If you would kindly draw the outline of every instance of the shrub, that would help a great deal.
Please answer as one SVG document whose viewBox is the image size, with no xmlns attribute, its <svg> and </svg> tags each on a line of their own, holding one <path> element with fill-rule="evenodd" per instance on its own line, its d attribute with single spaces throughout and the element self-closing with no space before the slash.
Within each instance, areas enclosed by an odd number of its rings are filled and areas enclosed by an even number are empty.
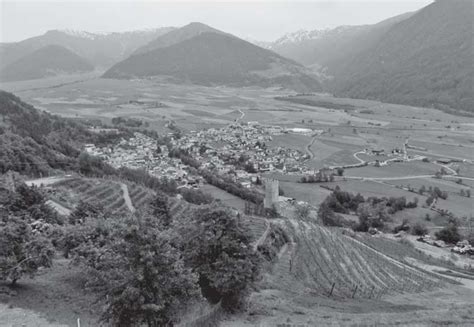
<svg viewBox="0 0 474 327">
<path fill-rule="evenodd" d="M 413 235 L 422 236 L 428 234 L 428 230 L 425 225 L 420 223 L 415 223 L 411 228 L 411 232 Z"/>
<path fill-rule="evenodd" d="M 204 204 L 209 204 L 213 201 L 213 197 L 211 195 L 200 190 L 181 188 L 180 193 L 187 202 L 199 205 Z"/>
<path fill-rule="evenodd" d="M 461 238 L 461 237 L 458 231 L 457 225 L 453 223 L 449 223 L 448 225 L 439 231 L 435 233 L 436 238 L 443 241 L 447 243 L 456 244 Z"/>
</svg>

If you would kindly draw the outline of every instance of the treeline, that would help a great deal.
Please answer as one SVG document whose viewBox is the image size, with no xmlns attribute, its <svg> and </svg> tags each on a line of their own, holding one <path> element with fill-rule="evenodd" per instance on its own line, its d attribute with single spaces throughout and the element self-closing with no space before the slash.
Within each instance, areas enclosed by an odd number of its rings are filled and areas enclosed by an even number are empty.
<svg viewBox="0 0 474 327">
<path fill-rule="evenodd" d="M 383 228 L 386 222 L 390 220 L 390 215 L 407 208 L 416 208 L 418 205 L 418 200 L 416 197 L 413 202 L 408 202 L 405 197 L 380 197 L 371 197 L 365 198 L 360 194 L 355 194 L 341 190 L 337 185 L 335 190 L 324 200 L 320 206 L 318 213 L 318 217 L 324 224 L 329 226 L 350 227 L 357 231 L 367 231 L 371 228 Z M 342 216 L 337 214 L 357 214 L 359 223 L 349 222 Z"/>
<path fill-rule="evenodd" d="M 201 167 L 202 165 L 199 161 L 190 156 L 186 151 L 179 149 L 174 149 L 168 154 L 172 157 L 178 158 L 185 164 L 196 169 L 199 174 L 210 184 L 215 186 L 227 192 L 237 196 L 246 201 L 249 201 L 255 204 L 259 204 L 263 202 L 263 195 L 257 191 L 249 189 L 243 186 L 239 183 L 234 182 L 231 178 L 219 175 L 218 173 Z"/>
</svg>

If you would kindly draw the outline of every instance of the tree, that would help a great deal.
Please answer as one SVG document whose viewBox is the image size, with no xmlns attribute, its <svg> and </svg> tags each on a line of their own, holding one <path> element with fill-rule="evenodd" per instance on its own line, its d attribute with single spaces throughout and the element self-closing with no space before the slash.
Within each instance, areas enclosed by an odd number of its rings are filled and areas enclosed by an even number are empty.
<svg viewBox="0 0 474 327">
<path fill-rule="evenodd" d="M 411 229 L 411 233 L 414 235 L 420 236 L 424 236 L 424 235 L 428 234 L 428 230 L 425 225 L 420 223 L 417 223 L 413 225 Z"/>
<path fill-rule="evenodd" d="M 53 249 L 51 244 L 45 237 L 33 233 L 31 228 L 24 219 L 12 215 L 8 215 L 0 220 L 0 280 L 10 280 L 13 285 L 22 277 L 26 275 L 33 277 L 40 267 L 49 267 L 52 265 Z"/>
<path fill-rule="evenodd" d="M 53 209 L 46 204 L 46 199 L 43 195 L 38 187 L 34 186 L 30 187 L 25 184 L 20 184 L 12 194 L 11 193 L 6 203 L 6 207 L 9 212 L 17 216 L 22 216 L 30 222 L 38 220 L 42 220 L 48 223 L 57 224 L 61 224 L 64 222 Z"/>
<path fill-rule="evenodd" d="M 436 238 L 445 242 L 448 243 L 456 244 L 461 238 L 460 233 L 459 235 L 457 224 L 454 222 L 449 222 L 448 225 L 439 231 L 434 234 Z"/>
<path fill-rule="evenodd" d="M 343 176 L 344 172 L 344 168 L 340 167 L 339 168 L 338 166 L 337 171 L 338 176 Z"/>
<path fill-rule="evenodd" d="M 199 275 L 199 283 L 203 296 L 213 303 L 221 302 L 222 307 L 229 311 L 234 311 L 240 308 L 249 288 L 255 281 L 259 273 L 260 263 L 258 255 L 253 251 L 249 234 L 238 222 L 238 218 L 222 207 L 209 206 L 209 207 L 197 209 L 191 222 L 183 228 L 183 244 L 186 263 Z"/>
<path fill-rule="evenodd" d="M 159 192 L 158 191 L 156 195 L 154 198 L 151 202 L 150 207 L 151 205 L 152 214 L 161 224 L 164 228 L 168 227 L 171 223 L 172 219 L 171 215 L 169 211 L 169 207 L 168 198 L 163 194 Z"/>
<path fill-rule="evenodd" d="M 158 222 L 153 217 L 147 218 L 128 217 L 123 220 L 111 222 L 110 233 L 101 247 L 101 242 L 91 242 L 82 246 L 78 251 L 79 256 L 84 258 L 83 262 L 89 267 L 88 286 L 106 295 L 106 308 L 101 320 L 110 322 L 115 326 L 168 326 L 176 322 L 176 313 L 179 308 L 191 299 L 197 296 L 197 277 L 185 266 L 179 251 L 175 246 L 174 236 L 166 231 L 160 231 Z"/>
</svg>

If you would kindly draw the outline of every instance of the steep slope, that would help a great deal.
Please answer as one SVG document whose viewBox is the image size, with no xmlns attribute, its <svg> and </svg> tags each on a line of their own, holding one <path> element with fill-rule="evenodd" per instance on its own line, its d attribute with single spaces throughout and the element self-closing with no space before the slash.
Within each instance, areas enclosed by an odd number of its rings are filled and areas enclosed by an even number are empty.
<svg viewBox="0 0 474 327">
<path fill-rule="evenodd" d="M 4 173 L 10 170 L 17 171 L 23 174 L 35 176 L 46 173 L 54 169 L 71 169 L 74 165 L 77 157 L 80 153 L 78 149 L 85 143 L 91 141 L 93 137 L 84 126 L 66 119 L 37 110 L 30 105 L 25 103 L 11 93 L 0 91 L 0 173 Z"/>
<path fill-rule="evenodd" d="M 135 50 L 161 35 L 173 30 L 172 26 L 155 29 L 140 31 L 134 31 L 119 33 L 109 33 L 101 34 L 66 30 L 68 31 L 53 30 L 49 31 L 42 35 L 24 40 L 20 42 L 12 43 L 0 44 L 0 67 L 5 66 L 47 45 L 60 45 L 89 60 L 95 66 L 108 67 L 125 58 L 135 51 Z"/>
<path fill-rule="evenodd" d="M 373 45 L 342 66 L 335 74 L 333 89 L 339 95 L 364 98 L 374 98 L 390 102 L 427 106 L 435 106 L 447 109 L 452 108 L 474 112 L 473 79 L 473 0 L 438 0 L 407 19 L 393 26 Z"/>
<path fill-rule="evenodd" d="M 103 75 L 108 78 L 139 78 L 157 76 L 165 76 L 176 82 L 189 82 L 204 85 L 216 85 L 245 86 L 256 85 L 264 87 L 278 86 L 301 90 L 318 90 L 320 85 L 315 76 L 301 65 L 280 56 L 272 52 L 230 35 L 222 33 L 205 32 L 175 44 L 130 57 L 124 61 L 117 64 Z"/>
<path fill-rule="evenodd" d="M 193 22 L 181 28 L 173 30 L 155 39 L 149 43 L 137 49 L 133 54 L 142 54 L 156 49 L 163 48 L 176 44 L 194 37 L 207 32 L 221 33 L 224 34 L 224 33 L 207 25 L 197 22 Z"/>
<path fill-rule="evenodd" d="M 280 252 L 279 259 L 274 268 L 263 284 L 272 288 L 296 294 L 308 293 L 312 295 L 329 296 L 340 298 L 352 298 L 357 292 L 357 298 L 377 298 L 392 293 L 417 293 L 444 286 L 446 280 L 391 257 L 365 244 L 357 239 L 341 234 L 341 230 L 328 228 L 308 222 L 289 220 L 282 224 L 292 240 Z"/>
<path fill-rule="evenodd" d="M 0 79 L 3 81 L 16 81 L 43 78 L 48 76 L 66 73 L 71 73 L 92 71 L 94 68 L 88 61 L 63 47 L 55 45 L 49 45 L 31 53 L 8 65 L 0 71 Z"/>
</svg>

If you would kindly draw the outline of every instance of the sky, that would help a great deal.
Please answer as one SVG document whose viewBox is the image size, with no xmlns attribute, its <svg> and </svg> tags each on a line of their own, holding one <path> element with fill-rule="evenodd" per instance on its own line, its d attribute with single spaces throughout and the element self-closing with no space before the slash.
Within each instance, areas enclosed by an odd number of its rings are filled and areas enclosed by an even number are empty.
<svg viewBox="0 0 474 327">
<path fill-rule="evenodd" d="M 149 0 L 145 1 L 95 1 L 89 0 L 77 1 L 55 0 L 51 1 L 31 0 L 0 0 L 0 42 L 14 42 L 42 34 L 51 29 L 69 29 L 93 32 L 118 32 L 170 26 L 183 26 L 191 22 L 198 21 L 243 38 L 262 41 L 272 41 L 287 33 L 303 29 L 309 30 L 331 28 L 343 25 L 353 25 L 372 24 L 403 13 L 417 10 L 431 3 L 433 0 L 315 0 L 300 1 L 264 0 L 257 1 L 247 0 L 226 1 L 222 0 L 200 1 L 193 0 L 183 1 L 178 0 L 172 1 Z"/>
</svg>

